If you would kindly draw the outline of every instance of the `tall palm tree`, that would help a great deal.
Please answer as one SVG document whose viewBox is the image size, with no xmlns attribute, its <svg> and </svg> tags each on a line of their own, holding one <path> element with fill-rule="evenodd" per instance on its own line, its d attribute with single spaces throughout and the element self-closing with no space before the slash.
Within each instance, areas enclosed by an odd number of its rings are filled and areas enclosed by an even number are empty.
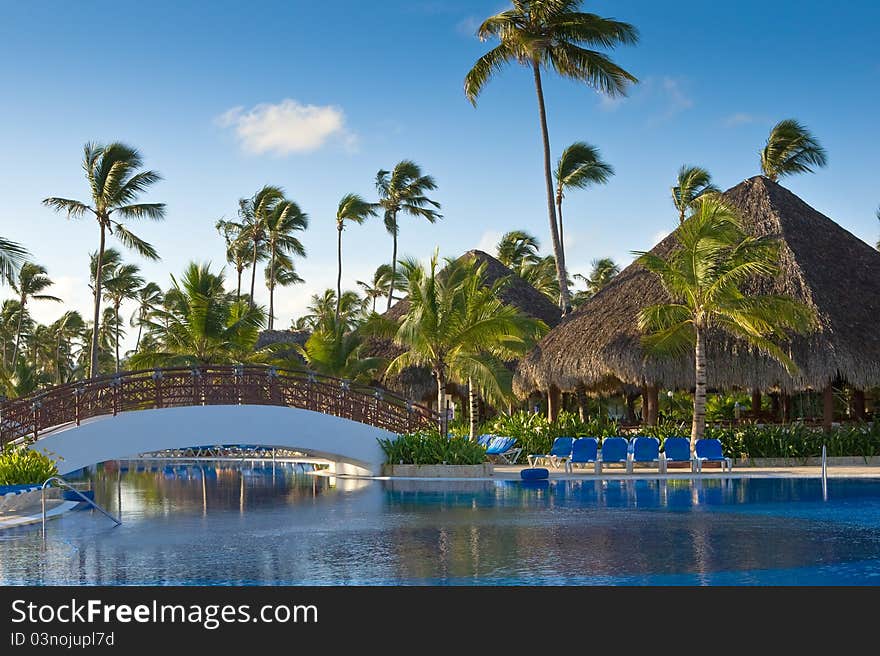
<svg viewBox="0 0 880 656">
<path fill-rule="evenodd" d="M 250 198 L 239 200 L 239 215 L 243 227 L 242 238 L 250 245 L 252 273 L 249 304 L 253 308 L 255 303 L 254 298 L 257 262 L 267 257 L 266 241 L 267 233 L 267 222 L 269 217 L 275 209 L 284 199 L 284 192 L 280 187 L 265 185 Z"/>
<path fill-rule="evenodd" d="M 165 307 L 158 309 L 148 321 L 151 334 L 157 342 L 157 347 L 148 351 L 144 350 L 132 356 L 131 361 L 134 367 L 200 365 L 242 362 L 255 357 L 255 346 L 259 331 L 265 320 L 265 312 L 262 307 L 236 300 L 233 294 L 224 291 L 224 273 L 212 273 L 208 265 L 190 263 L 179 280 L 172 276 L 173 287 L 165 295 Z"/>
<path fill-rule="evenodd" d="M 304 257 L 306 253 L 304 245 L 292 234 L 296 231 L 301 231 L 306 229 L 308 225 L 308 218 L 295 202 L 285 199 L 281 199 L 267 216 L 265 221 L 266 235 L 266 243 L 269 254 L 269 271 L 279 271 L 285 267 L 276 267 L 279 256 L 288 259 L 289 269 L 293 267 L 289 259 L 293 255 Z M 269 287 L 269 302 L 268 329 L 272 331 L 274 324 L 274 296 L 276 276 L 268 277 Z"/>
<path fill-rule="evenodd" d="M 396 289 L 401 289 L 405 287 L 406 279 L 402 272 L 398 270 L 392 273 L 392 267 L 388 264 L 381 264 L 375 271 L 372 278 L 369 282 L 361 281 L 356 281 L 357 285 L 362 288 L 367 301 L 371 304 L 371 311 L 375 313 L 377 299 L 392 294 L 391 290 L 392 286 Z"/>
<path fill-rule="evenodd" d="M 338 234 L 337 251 L 338 260 L 337 283 L 337 306 L 335 315 L 338 322 L 340 309 L 339 304 L 342 298 L 341 280 L 342 276 L 342 234 L 346 220 L 361 225 L 370 217 L 377 215 L 377 204 L 369 203 L 357 194 L 350 193 L 343 196 L 339 203 L 336 216 L 336 225 Z"/>
<path fill-rule="evenodd" d="M 536 263 L 541 259 L 539 255 L 540 244 L 536 237 L 523 230 L 513 230 L 504 234 L 496 246 L 496 258 L 503 264 L 518 273 L 526 265 Z"/>
<path fill-rule="evenodd" d="M 780 362 L 792 373 L 798 369 L 779 344 L 791 333 L 804 334 L 815 326 L 815 315 L 810 307 L 788 296 L 747 293 L 742 289 L 743 283 L 756 278 L 772 277 L 777 271 L 779 241 L 773 238 L 748 236 L 743 232 L 736 212 L 716 199 L 707 197 L 675 232 L 679 246 L 665 258 L 651 253 L 637 252 L 639 262 L 659 278 L 672 302 L 644 307 L 638 316 L 639 328 L 644 331 L 643 344 L 648 352 L 667 355 L 693 352 L 695 360 L 695 386 L 691 446 L 692 451 L 705 430 L 707 340 L 713 335 L 725 333 L 744 340 Z"/>
<path fill-rule="evenodd" d="M 121 143 L 115 142 L 104 145 L 89 143 L 85 144 L 83 165 L 89 185 L 91 205 L 82 201 L 57 197 L 45 198 L 43 204 L 57 211 L 65 211 L 69 218 L 80 218 L 88 214 L 93 215 L 99 225 L 100 237 L 96 261 L 93 324 L 97 326 L 100 320 L 101 286 L 103 258 L 107 233 L 115 234 L 118 240 L 125 246 L 134 250 L 147 259 L 158 260 L 159 256 L 153 246 L 138 237 L 126 228 L 122 221 L 146 218 L 160 221 L 165 215 L 165 205 L 161 203 L 136 203 L 137 198 L 162 177 L 153 170 L 139 171 L 144 162 L 138 150 Z M 93 330 L 90 352 L 89 377 L 97 375 L 98 359 L 98 330 Z"/>
<path fill-rule="evenodd" d="M 306 281 L 296 272 L 294 263 L 287 255 L 276 253 L 274 266 L 270 263 L 265 267 L 264 272 L 266 287 L 273 291 L 277 287 L 288 287 L 297 284 L 301 284 Z M 275 307 L 271 302 L 272 297 L 270 293 L 270 307 Z"/>
<path fill-rule="evenodd" d="M 682 165 L 677 174 L 676 184 L 671 189 L 671 193 L 674 204 L 679 213 L 679 221 L 683 224 L 687 212 L 693 209 L 696 201 L 705 194 L 719 192 L 718 188 L 712 183 L 710 173 L 705 169 L 698 166 Z"/>
<path fill-rule="evenodd" d="M 576 295 L 578 302 L 576 305 L 593 296 L 609 283 L 620 271 L 620 267 L 610 258 L 601 258 L 599 259 L 594 259 L 591 264 L 592 268 L 589 276 L 584 276 L 580 274 L 575 274 L 575 278 L 582 280 L 586 285 L 586 289 L 582 292 Z"/>
<path fill-rule="evenodd" d="M 794 119 L 785 119 L 776 124 L 771 131 L 764 148 L 760 154 L 761 168 L 764 175 L 775 182 L 781 177 L 797 173 L 813 172 L 813 167 L 823 167 L 827 165 L 827 153 L 806 127 Z"/>
<path fill-rule="evenodd" d="M 237 277 L 236 292 L 236 298 L 240 300 L 241 296 L 241 281 L 243 272 L 250 261 L 252 252 L 251 246 L 245 237 L 243 224 L 237 222 L 221 219 L 214 226 L 224 239 L 226 250 L 226 259 L 235 269 Z"/>
<path fill-rule="evenodd" d="M 22 331 L 22 322 L 26 312 L 28 300 L 41 300 L 61 302 L 61 298 L 40 293 L 55 283 L 47 275 L 47 270 L 42 265 L 26 262 L 21 265 L 16 278 L 10 281 L 10 285 L 15 293 L 19 296 L 19 306 L 18 325 L 16 331 L 12 360 L 13 366 L 17 361 Z"/>
<path fill-rule="evenodd" d="M 537 98 L 544 159 L 544 170 L 550 231 L 560 290 L 560 304 L 564 313 L 570 309 L 570 301 L 567 280 L 558 232 L 551 166 L 551 152 L 541 72 L 547 66 L 562 76 L 582 82 L 609 96 L 625 95 L 628 84 L 638 82 L 635 77 L 617 65 L 596 48 L 613 48 L 619 44 L 634 44 L 638 39 L 638 31 L 630 24 L 579 11 L 582 0 L 512 0 L 512 8 L 488 18 L 478 27 L 477 36 L 484 41 L 494 37 L 500 40 L 499 45 L 480 57 L 465 78 L 464 87 L 465 95 L 475 106 L 477 97 L 491 77 L 509 63 L 518 63 L 532 69 Z"/>
<path fill-rule="evenodd" d="M 163 301 L 163 294 L 159 285 L 153 282 L 146 282 L 137 292 L 136 298 L 137 302 L 137 308 L 129 321 L 132 326 L 138 325 L 138 331 L 135 348 L 135 352 L 139 349 L 144 325 L 150 314 L 160 307 Z"/>
<path fill-rule="evenodd" d="M 411 366 L 425 366 L 431 369 L 438 388 L 438 409 L 443 410 L 448 382 L 464 383 L 492 402 L 503 402 L 510 398 L 512 372 L 503 364 L 526 352 L 547 327 L 543 323 L 521 313 L 517 308 L 504 304 L 499 297 L 500 290 L 508 282 L 503 278 L 487 286 L 484 280 L 485 264 L 466 259 L 448 260 L 440 276 L 436 251 L 428 268 L 412 260 L 401 263 L 407 277 L 410 306 L 394 336 L 394 342 L 406 350 L 389 364 L 386 375 L 394 375 Z"/>
<path fill-rule="evenodd" d="M 21 245 L 7 239 L 0 237 L 0 283 L 6 283 L 11 281 L 16 274 L 24 259 L 28 254 L 27 250 Z"/>
<path fill-rule="evenodd" d="M 376 186 L 379 197 L 378 205 L 384 210 L 384 221 L 386 229 L 393 237 L 393 247 L 387 309 L 391 307 L 396 280 L 397 264 L 397 240 L 399 232 L 398 214 L 402 213 L 426 219 L 430 224 L 443 217 L 436 211 L 440 208 L 440 204 L 428 198 L 424 193 L 436 189 L 436 183 L 431 176 L 423 174 L 421 168 L 415 163 L 409 160 L 402 160 L 391 171 L 383 170 L 377 171 Z"/>
<path fill-rule="evenodd" d="M 559 159 L 554 174 L 556 182 L 556 205 L 558 224 L 559 246 L 559 255 L 562 259 L 561 269 L 566 272 L 562 205 L 566 189 L 583 189 L 595 184 L 605 184 L 614 173 L 613 167 L 602 160 L 598 148 L 583 142 L 575 142 L 566 148 Z"/>
<path fill-rule="evenodd" d="M 67 311 L 57 320 L 50 325 L 50 332 L 54 339 L 55 363 L 55 383 L 59 385 L 67 381 L 74 372 L 75 368 L 73 361 L 73 341 L 81 338 L 86 326 L 85 322 L 79 313 L 75 311 Z"/>
<path fill-rule="evenodd" d="M 113 324 L 115 331 L 113 340 L 115 352 L 115 372 L 120 372 L 120 355 L 119 351 L 121 326 L 120 311 L 121 306 L 124 301 L 137 299 L 140 291 L 146 281 L 139 275 L 140 269 L 136 264 L 120 264 L 108 272 L 108 276 L 104 283 L 104 299 L 110 303 L 113 311 Z"/>
</svg>

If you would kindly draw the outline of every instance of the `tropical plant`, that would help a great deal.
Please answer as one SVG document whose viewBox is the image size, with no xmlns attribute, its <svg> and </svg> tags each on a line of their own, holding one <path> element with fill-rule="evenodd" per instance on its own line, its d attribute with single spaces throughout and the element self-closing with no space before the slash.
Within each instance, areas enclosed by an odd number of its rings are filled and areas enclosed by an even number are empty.
<svg viewBox="0 0 880 656">
<path fill-rule="evenodd" d="M 377 215 L 376 204 L 369 203 L 357 194 L 349 193 L 342 197 L 337 208 L 336 225 L 338 235 L 337 244 L 338 269 L 337 274 L 337 300 L 336 317 L 338 321 L 340 309 L 339 304 L 342 298 L 341 280 L 342 276 L 342 234 L 346 221 L 360 225 L 370 217 Z"/>
<path fill-rule="evenodd" d="M 393 237 L 393 247 L 387 309 L 390 309 L 397 278 L 397 250 L 399 229 L 398 214 L 402 213 L 423 218 L 432 224 L 443 216 L 436 211 L 442 206 L 426 196 L 426 192 L 436 189 L 436 182 L 431 176 L 423 174 L 421 169 L 414 161 L 404 160 L 397 163 L 392 171 L 382 170 L 377 172 L 375 183 L 379 198 L 378 204 L 384 213 L 384 223 L 387 231 Z"/>
<path fill-rule="evenodd" d="M 596 184 L 605 184 L 614 174 L 613 167 L 602 160 L 598 148 L 583 142 L 575 142 L 566 148 L 558 161 L 554 175 L 556 182 L 556 206 L 558 223 L 559 249 L 559 254 L 562 258 L 561 270 L 566 271 L 565 254 L 565 249 L 562 208 L 566 190 L 571 189 L 583 189 Z"/>
<path fill-rule="evenodd" d="M 245 237 L 243 224 L 237 222 L 221 219 L 214 226 L 223 238 L 226 248 L 226 261 L 235 268 L 237 280 L 236 289 L 236 299 L 241 300 L 241 279 L 244 271 L 251 259 L 252 251 L 251 245 Z"/>
<path fill-rule="evenodd" d="M 796 371 L 796 365 L 779 345 L 790 333 L 808 333 L 815 325 L 814 311 L 808 306 L 788 296 L 750 293 L 742 289 L 743 284 L 756 278 L 776 275 L 779 241 L 770 237 L 754 237 L 745 235 L 736 212 L 715 198 L 705 198 L 696 210 L 674 233 L 679 246 L 665 258 L 652 253 L 636 252 L 640 264 L 658 277 L 671 302 L 644 307 L 639 313 L 638 324 L 644 334 L 643 343 L 648 353 L 679 356 L 693 350 L 695 362 L 695 387 L 691 447 L 704 435 L 705 428 L 707 339 L 719 331 L 742 339 L 780 362 L 791 372 Z"/>
<path fill-rule="evenodd" d="M 576 294 L 574 298 L 575 307 L 585 300 L 592 297 L 610 282 L 620 271 L 620 267 L 610 258 L 602 258 L 598 259 L 594 259 L 591 264 L 592 269 L 588 277 L 580 274 L 575 274 L 575 278 L 582 280 L 586 285 L 586 289 Z"/>
<path fill-rule="evenodd" d="M 399 435 L 389 439 L 378 439 L 386 458 L 386 463 L 394 465 L 401 464 L 432 465 L 438 464 L 455 465 L 475 465 L 483 463 L 486 459 L 486 449 L 481 445 L 465 437 L 441 435 L 439 431 L 433 430 Z"/>
<path fill-rule="evenodd" d="M 0 452 L 0 485 L 42 484 L 45 480 L 58 474 L 55 462 L 46 454 L 30 449 L 25 445 L 17 445 L 7 444 Z"/>
<path fill-rule="evenodd" d="M 306 229 L 308 225 L 308 218 L 295 202 L 285 199 L 280 199 L 271 212 L 265 218 L 265 237 L 269 260 L 268 268 L 270 272 L 280 272 L 283 268 L 293 271 L 293 265 L 290 259 L 292 255 L 305 256 L 305 249 L 300 241 L 292 234 L 296 231 L 301 231 Z M 269 284 L 269 303 L 268 326 L 270 330 L 274 328 L 274 292 L 276 283 L 278 279 L 278 275 L 269 275 L 267 279 Z M 284 266 L 278 267 L 278 258 L 285 258 Z M 287 280 L 294 280 L 288 276 Z"/>
<path fill-rule="evenodd" d="M 136 264 L 120 264 L 111 269 L 104 269 L 108 275 L 103 284 L 104 292 L 104 299 L 110 303 L 113 311 L 113 323 L 115 330 L 113 341 L 115 353 L 115 370 L 118 374 L 120 368 L 120 332 L 121 328 L 120 309 L 124 301 L 137 299 L 139 292 L 146 282 L 139 274 L 140 270 Z"/>
<path fill-rule="evenodd" d="M 27 250 L 21 245 L 7 239 L 0 237 L 0 283 L 6 283 L 11 281 L 16 274 L 24 259 L 28 254 Z"/>
<path fill-rule="evenodd" d="M 697 200 L 706 194 L 717 193 L 719 189 L 712 183 L 710 174 L 706 169 L 696 166 L 682 165 L 677 174 L 676 183 L 671 189 L 671 194 L 674 205 L 678 211 L 680 224 L 684 222 L 687 212 L 692 211 Z"/>
<path fill-rule="evenodd" d="M 361 357 L 361 348 L 365 338 L 355 330 L 350 330 L 344 320 L 337 321 L 334 315 L 330 315 L 325 324 L 311 334 L 304 345 L 294 344 L 294 353 L 301 358 L 309 369 L 321 374 L 367 384 L 376 377 L 376 372 L 386 365 L 387 361 L 380 357 Z M 293 369 L 301 368 L 297 359 L 288 356 L 275 362 L 284 368 Z"/>
<path fill-rule="evenodd" d="M 251 252 L 251 263 L 252 271 L 250 289 L 249 304 L 252 308 L 256 304 L 254 299 L 257 262 L 266 259 L 268 255 L 266 244 L 268 218 L 279 204 L 283 202 L 284 196 L 283 190 L 278 186 L 265 185 L 250 198 L 239 200 L 239 213 L 241 228 L 240 239 L 249 245 Z"/>
<path fill-rule="evenodd" d="M 475 106 L 477 97 L 491 77 L 509 63 L 517 63 L 531 68 L 537 95 L 544 160 L 544 170 L 551 238 L 560 292 L 560 305 L 565 314 L 570 308 L 570 300 L 559 235 L 554 197 L 550 142 L 548 130 L 541 71 L 549 66 L 561 76 L 582 82 L 609 96 L 624 95 L 628 84 L 637 82 L 635 77 L 612 62 L 610 58 L 595 48 L 612 48 L 619 44 L 632 44 L 638 40 L 638 32 L 632 25 L 580 11 L 581 0 L 512 0 L 512 8 L 488 18 L 478 27 L 477 36 L 484 41 L 491 38 L 499 38 L 500 44 L 480 57 L 465 78 L 464 87 L 465 95 Z"/>
<path fill-rule="evenodd" d="M 12 362 L 17 362 L 22 331 L 22 322 L 26 314 L 28 300 L 41 300 L 61 302 L 61 298 L 40 293 L 55 283 L 48 277 L 46 269 L 42 265 L 26 262 L 21 265 L 15 278 L 10 281 L 10 285 L 15 293 L 19 296 L 19 305 L 18 324 L 13 351 Z"/>
<path fill-rule="evenodd" d="M 336 293 L 334 289 L 327 289 L 321 294 L 314 294 L 307 308 L 307 313 L 301 317 L 298 329 L 308 329 L 314 331 L 332 332 L 336 324 L 344 326 L 346 330 L 351 330 L 358 324 L 365 311 L 368 299 L 362 298 L 354 291 L 344 291 L 338 303 Z M 337 320 L 337 306 L 339 312 Z"/>
<path fill-rule="evenodd" d="M 775 182 L 781 177 L 797 173 L 813 172 L 813 167 L 824 167 L 827 163 L 827 153 L 806 127 L 794 119 L 787 119 L 781 121 L 774 126 L 760 155 L 761 168 L 764 175 Z"/>
<path fill-rule="evenodd" d="M 54 342 L 54 363 L 55 383 L 60 384 L 67 382 L 77 374 L 78 370 L 75 360 L 75 341 L 82 339 L 86 326 L 85 322 L 80 314 L 75 311 L 67 311 L 57 320 L 49 326 L 50 334 Z"/>
<path fill-rule="evenodd" d="M 266 284 L 268 288 L 273 289 L 276 287 L 288 287 L 297 284 L 301 284 L 306 281 L 296 272 L 294 262 L 284 254 L 276 254 L 274 266 L 270 263 L 265 267 L 264 273 Z"/>
<path fill-rule="evenodd" d="M 491 402 L 502 403 L 510 399 L 512 374 L 504 363 L 526 352 L 547 329 L 543 322 L 524 315 L 517 308 L 505 304 L 498 295 L 507 281 L 503 278 L 488 286 L 484 278 L 486 263 L 467 258 L 449 260 L 439 276 L 436 251 L 428 268 L 410 259 L 402 263 L 408 283 L 409 308 L 394 336 L 394 342 L 406 350 L 389 364 L 386 375 L 395 375 L 412 366 L 425 366 L 431 369 L 438 387 L 438 409 L 443 409 L 448 381 L 468 386 L 471 394 L 477 393 Z M 470 407 L 475 405 L 472 395 Z"/>
<path fill-rule="evenodd" d="M 100 318 L 100 306 L 102 295 L 101 282 L 106 233 L 114 234 L 123 245 L 134 250 L 147 259 L 158 260 L 159 256 L 152 246 L 128 230 L 122 221 L 145 218 L 161 221 L 165 214 L 165 205 L 161 203 L 136 203 L 137 198 L 162 177 L 152 170 L 139 171 L 143 164 L 142 157 L 137 150 L 121 143 L 116 142 L 105 145 L 89 143 L 85 144 L 83 165 L 89 185 L 91 205 L 82 201 L 58 197 L 47 198 L 42 202 L 56 211 L 65 211 L 69 218 L 80 218 L 88 214 L 93 215 L 99 225 L 100 237 L 96 260 L 93 324 L 98 325 Z M 93 331 L 90 353 L 89 376 L 96 376 L 98 364 L 98 331 Z"/>
<path fill-rule="evenodd" d="M 542 259 L 539 254 L 540 244 L 536 237 L 523 230 L 514 230 L 506 233 L 502 236 L 496 247 L 496 258 L 503 264 L 516 272 L 522 271 L 524 267 L 537 263 Z"/>
<path fill-rule="evenodd" d="M 212 273 L 206 264 L 190 263 L 179 280 L 172 276 L 173 287 L 165 295 L 165 307 L 158 309 L 148 321 L 151 338 L 155 339 L 156 348 L 149 351 L 144 349 L 132 356 L 131 362 L 136 367 L 222 364 L 247 361 L 255 357 L 254 349 L 260 328 L 265 321 L 265 313 L 262 307 L 236 300 L 234 295 L 224 291 L 224 273 Z"/>
<path fill-rule="evenodd" d="M 376 299 L 392 294 L 391 289 L 401 289 L 405 287 L 406 281 L 405 277 L 401 271 L 397 270 L 393 272 L 390 264 L 381 264 L 376 270 L 371 280 L 368 282 L 358 280 L 356 283 L 362 289 L 366 299 L 371 304 L 371 312 L 376 313 Z M 393 298 L 393 300 L 399 300 L 399 298 Z"/>
<path fill-rule="evenodd" d="M 136 292 L 137 308 L 130 318 L 130 324 L 132 327 L 137 326 L 138 330 L 135 348 L 135 352 L 139 349 L 144 325 L 145 322 L 157 308 L 161 306 L 163 299 L 163 294 L 159 285 L 153 282 L 147 282 Z"/>
</svg>

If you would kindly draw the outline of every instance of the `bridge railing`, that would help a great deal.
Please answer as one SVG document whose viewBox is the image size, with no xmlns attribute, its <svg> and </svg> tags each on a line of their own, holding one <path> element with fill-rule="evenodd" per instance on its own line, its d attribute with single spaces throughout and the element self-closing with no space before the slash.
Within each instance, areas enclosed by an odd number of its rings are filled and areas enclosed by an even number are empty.
<svg viewBox="0 0 880 656">
<path fill-rule="evenodd" d="M 3 402 L 0 406 L 0 446 L 23 437 L 36 439 L 47 430 L 98 416 L 115 415 L 122 412 L 160 408 L 217 405 L 270 405 L 305 409 L 356 421 L 399 433 L 438 426 L 438 414 L 390 392 L 311 372 L 288 370 L 259 365 L 223 365 L 214 366 L 165 368 L 125 372 L 62 385 L 28 396 Z"/>
</svg>

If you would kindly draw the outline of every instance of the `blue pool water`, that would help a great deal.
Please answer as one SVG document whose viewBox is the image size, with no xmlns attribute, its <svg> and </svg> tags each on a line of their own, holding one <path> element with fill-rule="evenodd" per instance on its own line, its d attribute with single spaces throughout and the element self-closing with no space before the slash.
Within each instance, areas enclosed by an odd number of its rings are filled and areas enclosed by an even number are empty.
<svg viewBox="0 0 880 656">
<path fill-rule="evenodd" d="M 97 500 L 115 513 L 121 500 L 122 526 L 118 527 L 92 511 L 73 512 L 49 523 L 45 545 L 38 526 L 0 531 L 0 584 L 417 584 L 880 585 L 880 479 L 830 479 L 826 502 L 817 479 L 734 479 L 701 481 L 563 481 L 546 483 L 488 482 L 345 481 L 308 475 L 301 466 L 242 466 L 219 463 L 147 467 L 118 472 L 114 462 L 92 475 Z"/>
</svg>

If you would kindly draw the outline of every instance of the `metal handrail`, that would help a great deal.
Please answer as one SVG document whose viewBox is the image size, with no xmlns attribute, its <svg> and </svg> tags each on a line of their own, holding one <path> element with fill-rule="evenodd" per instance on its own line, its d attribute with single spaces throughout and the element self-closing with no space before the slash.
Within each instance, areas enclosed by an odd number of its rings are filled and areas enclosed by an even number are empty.
<svg viewBox="0 0 880 656">
<path fill-rule="evenodd" d="M 42 521 L 42 529 L 43 537 L 45 537 L 47 516 L 45 490 L 50 483 L 54 483 L 73 492 L 77 495 L 84 501 L 99 511 L 114 522 L 116 527 L 123 522 L 111 514 L 92 499 L 83 494 L 59 476 L 52 476 L 45 480 L 41 487 Z"/>
</svg>

